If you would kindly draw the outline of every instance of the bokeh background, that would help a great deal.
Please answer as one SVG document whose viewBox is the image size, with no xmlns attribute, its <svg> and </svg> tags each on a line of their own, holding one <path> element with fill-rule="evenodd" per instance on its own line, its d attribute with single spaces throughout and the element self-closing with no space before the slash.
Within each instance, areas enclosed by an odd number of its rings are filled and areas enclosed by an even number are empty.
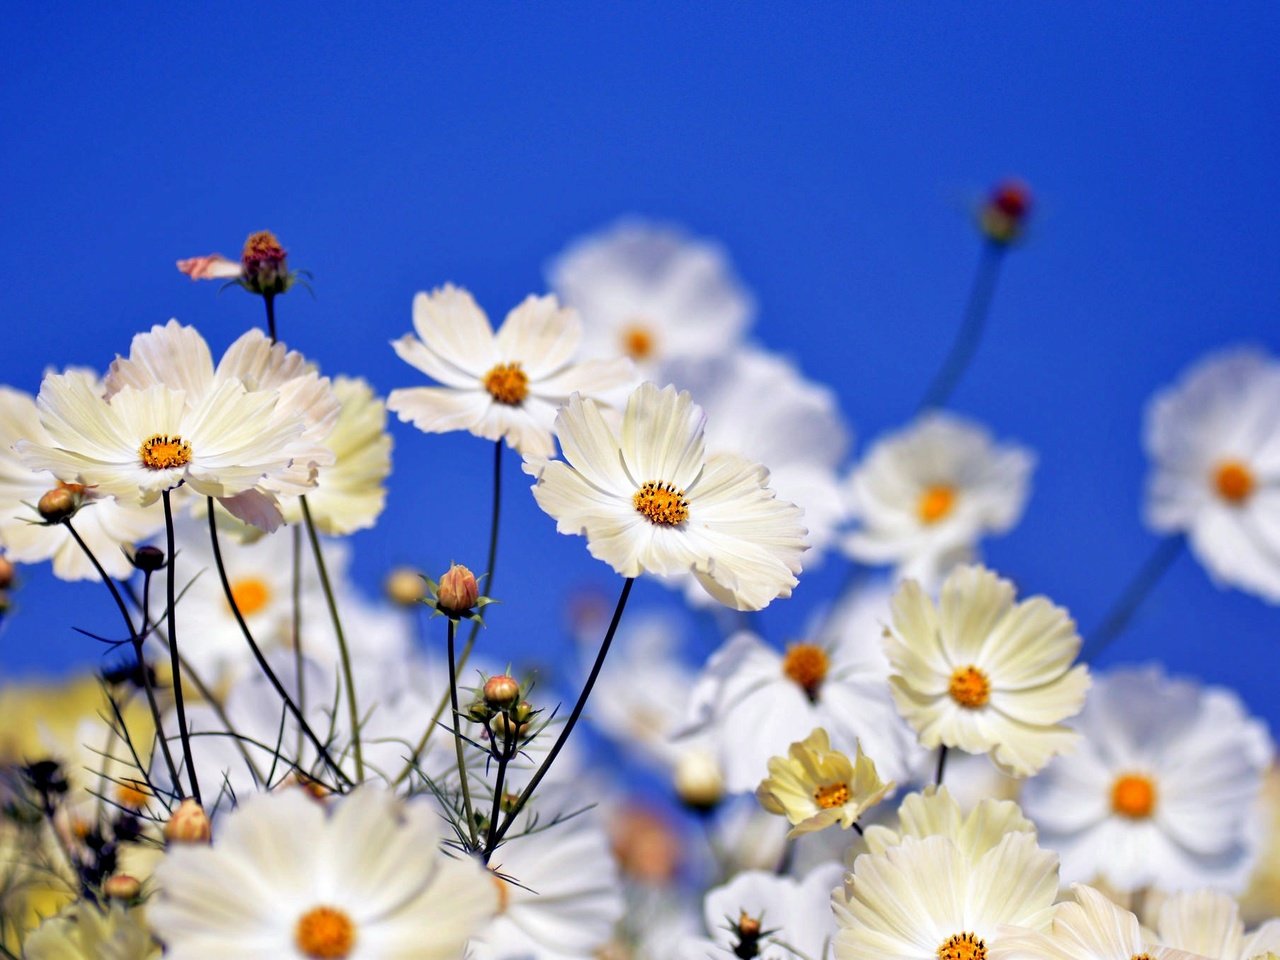
<svg viewBox="0 0 1280 960">
<path fill-rule="evenodd" d="M 1092 628 L 1157 541 L 1142 524 L 1142 410 L 1151 393 L 1212 347 L 1245 341 L 1276 349 L 1280 206 L 1280 89 L 1275 52 L 1280 10 L 1274 3 L 1050 4 L 755 3 L 274 4 L 28 4 L 8 11 L 0 48 L 0 257 L 5 335 L 0 380 L 34 392 L 47 365 L 105 366 L 136 332 L 175 316 L 202 329 L 217 352 L 261 316 L 259 301 L 178 275 L 175 258 L 217 250 L 233 256 L 250 230 L 272 228 L 314 280 L 315 299 L 298 289 L 278 304 L 283 337 L 330 371 L 366 375 L 381 392 L 419 382 L 387 344 L 409 329 L 411 295 L 449 280 L 470 288 L 496 321 L 527 292 L 545 290 L 545 265 L 569 240 L 630 213 L 676 223 L 722 242 L 760 305 L 754 338 L 837 391 L 862 453 L 868 441 L 906 420 L 952 339 L 980 249 L 969 210 L 992 181 L 1013 174 L 1030 183 L 1038 200 L 1031 234 L 1006 262 L 986 339 L 952 406 L 1039 451 L 1034 493 L 1022 525 L 989 545 L 987 560 L 1029 592 L 1046 592 Z M 1249 596 L 1220 589 L 1184 554 L 1103 662 L 1163 660 L 1173 671 L 1232 686 L 1275 727 L 1279 722 L 1280 612 Z M 398 423 L 390 499 L 380 527 L 354 537 L 356 579 L 372 593 L 395 562 L 441 570 L 452 559 L 482 566 L 487 534 L 491 445 L 468 436 L 426 437 Z M 565 599 L 586 588 L 613 595 L 617 579 L 538 510 L 510 456 L 497 592 L 485 640 L 492 658 L 566 663 Z M 28 569 L 0 635 L 0 680 L 94 666 L 102 649 L 71 628 L 115 629 L 114 613 L 99 586 L 58 584 L 42 569 Z M 845 576 L 842 562 L 831 560 L 761 618 L 770 636 L 795 639 Z M 636 607 L 679 603 L 678 596 L 647 584 Z"/>
</svg>

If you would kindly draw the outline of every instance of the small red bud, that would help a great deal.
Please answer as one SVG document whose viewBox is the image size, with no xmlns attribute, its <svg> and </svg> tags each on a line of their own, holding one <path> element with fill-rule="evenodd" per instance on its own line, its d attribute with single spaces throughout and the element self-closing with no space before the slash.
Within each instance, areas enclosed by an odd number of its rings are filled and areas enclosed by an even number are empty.
<svg viewBox="0 0 1280 960">
<path fill-rule="evenodd" d="M 479 588 L 474 574 L 465 566 L 455 563 L 440 579 L 437 594 L 437 605 L 441 612 L 455 617 L 468 615 L 474 607 L 479 597 Z"/>
<path fill-rule="evenodd" d="M 496 708 L 506 707 L 516 703 L 520 695 L 520 684 L 513 678 L 506 675 L 498 675 L 488 678 L 483 687 L 483 695 L 486 702 L 489 706 Z"/>
<path fill-rule="evenodd" d="M 163 829 L 165 839 L 170 843 L 182 843 L 199 844 L 211 842 L 211 823 L 203 808 L 193 799 L 184 799 L 170 817 Z"/>
</svg>

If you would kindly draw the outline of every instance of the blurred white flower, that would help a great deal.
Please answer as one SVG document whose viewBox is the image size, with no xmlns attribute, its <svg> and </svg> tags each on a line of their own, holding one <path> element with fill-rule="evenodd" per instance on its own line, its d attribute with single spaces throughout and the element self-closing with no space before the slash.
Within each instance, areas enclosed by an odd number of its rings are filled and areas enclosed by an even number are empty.
<svg viewBox="0 0 1280 960">
<path fill-rule="evenodd" d="M 443 386 L 394 389 L 388 397 L 387 408 L 422 431 L 439 433 L 461 430 L 492 440 L 504 439 L 510 447 L 528 457 L 551 457 L 555 451 L 551 436 L 557 408 L 575 393 L 599 397 L 634 381 L 632 366 L 625 358 L 577 362 L 582 324 L 574 310 L 561 307 L 553 296 L 529 297 L 509 313 L 497 333 L 469 293 L 449 284 L 428 294 L 419 292 L 412 305 L 415 334 L 408 334 L 391 344 L 399 357 Z"/>
<path fill-rule="evenodd" d="M 1280 954 L 1280 919 L 1271 920 L 1247 934 L 1237 903 L 1229 896 L 1209 890 L 1176 893 L 1161 905 L 1156 931 L 1162 944 L 1215 960 L 1251 960 L 1270 954 Z"/>
<path fill-rule="evenodd" d="M 1239 348 L 1210 355 L 1192 367 L 1177 384 L 1156 394 L 1147 410 L 1145 440 L 1152 467 L 1148 482 L 1147 522 L 1159 532 L 1186 532 L 1193 553 L 1216 581 L 1255 593 L 1274 603 L 1280 603 L 1280 417 L 1280 364 L 1259 351 Z"/>
<path fill-rule="evenodd" d="M 849 477 L 846 490 L 857 529 L 847 535 L 842 545 L 848 557 L 867 564 L 895 564 L 899 576 L 916 578 L 932 588 L 954 563 L 970 559 L 984 535 L 1005 533 L 1020 519 L 1029 491 L 1029 482 L 1035 459 L 1030 451 L 1015 445 L 997 445 L 983 426 L 953 415 L 935 412 L 924 414 L 903 430 L 878 440 Z"/>
<path fill-rule="evenodd" d="M 1039 828 L 1043 841 L 1061 853 L 1065 880 L 1088 882 L 1099 876 L 1122 894 L 1149 885 L 1165 891 L 1211 887 L 1232 891 L 1241 888 L 1254 864 L 1260 841 L 1254 808 L 1273 747 L 1264 725 L 1248 716 L 1238 698 L 1228 690 L 1168 679 L 1157 669 L 1115 671 L 1099 678 L 1075 724 L 1083 738 L 1073 754 L 1058 758 L 1023 787 L 1023 807 Z"/>
<path fill-rule="evenodd" d="M 467 939 L 485 923 L 498 905 L 494 885 L 474 860 L 445 857 L 440 851 L 439 816 L 426 802 L 405 804 L 380 787 L 365 784 L 327 809 L 301 789 L 254 796 L 218 822 L 212 846 L 188 844 L 170 848 L 155 874 L 157 893 L 148 901 L 148 921 L 175 960 L 208 960 L 225 957 L 367 958 L 371 960 L 402 960 L 408 958 L 452 960 L 460 955 Z"/>
<path fill-rule="evenodd" d="M 45 920 L 25 941 L 22 955 L 25 960 L 145 960 L 160 956 L 160 946 L 153 939 L 145 921 L 143 908 L 130 908 L 118 903 L 109 903 L 101 907 L 91 901 L 82 899 L 74 902 L 58 914 Z"/>
<path fill-rule="evenodd" d="M 893 699 L 926 748 L 957 747 L 971 754 L 988 753 L 996 766 L 1009 775 L 1027 777 L 1041 769 L 1053 755 L 1070 749 L 1080 736 L 1061 723 L 1081 710 L 1090 681 L 1086 665 L 1071 666 L 1082 644 L 1068 612 L 1040 596 L 1014 604 L 1014 584 L 979 566 L 960 566 L 945 579 L 937 606 L 914 579 L 905 581 L 893 598 L 893 628 L 884 642 L 894 672 L 890 679 Z"/>
<path fill-rule="evenodd" d="M 646 378 L 668 380 L 662 365 L 675 359 L 713 357 L 724 353 L 735 345 L 755 314 L 752 299 L 736 278 L 723 251 L 713 243 L 691 239 L 676 228 L 626 220 L 609 229 L 574 242 L 549 268 L 549 282 L 562 300 L 582 313 L 584 324 L 584 349 L 587 355 L 603 357 L 626 356 L 634 360 Z"/>
<path fill-rule="evenodd" d="M 807 542 L 797 506 L 776 499 L 763 468 L 732 454 L 705 455 L 704 416 L 688 393 L 644 383 L 628 399 L 620 433 L 607 423 L 596 403 L 575 394 L 556 417 L 556 433 L 566 460 L 526 464 L 526 470 L 537 477 L 533 492 L 541 508 L 556 519 L 559 533 L 587 536 L 589 552 L 623 576 L 692 574 L 717 601 L 740 610 L 758 610 L 776 598 L 790 596 Z"/>
</svg>

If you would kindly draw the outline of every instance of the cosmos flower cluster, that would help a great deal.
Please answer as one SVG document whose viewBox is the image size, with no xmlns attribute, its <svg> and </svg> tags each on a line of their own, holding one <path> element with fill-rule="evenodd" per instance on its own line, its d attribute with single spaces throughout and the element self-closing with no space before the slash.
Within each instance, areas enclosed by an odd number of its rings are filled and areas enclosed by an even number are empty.
<svg viewBox="0 0 1280 960">
<path fill-rule="evenodd" d="M 1070 610 L 983 561 L 986 540 L 1013 533 L 1028 505 L 1037 459 L 1029 447 L 948 408 L 945 388 L 848 462 L 854 436 L 831 390 L 748 339 L 758 307 L 719 246 L 669 227 L 632 220 L 572 243 L 549 268 L 550 293 L 527 296 L 495 327 L 470 292 L 448 282 L 413 298 L 410 333 L 390 318 L 402 380 L 385 396 L 360 376 L 326 373 L 292 341 L 291 289 L 308 281 L 270 232 L 252 234 L 239 261 L 213 254 L 178 261 L 186 275 L 237 285 L 264 305 L 266 325 L 237 337 L 216 361 L 204 333 L 175 319 L 143 331 L 98 369 L 51 370 L 33 394 L 0 387 L 0 590 L 18 589 L 15 567 L 49 562 L 54 576 L 109 595 L 120 621 L 94 630 L 115 650 L 98 678 L 56 687 L 0 686 L 0 953 L 25 960 L 277 958 L 304 960 L 728 960 L 1195 960 L 1260 960 L 1280 953 L 1280 781 L 1271 734 L 1234 693 L 1145 664 L 1097 669 Z M 1146 516 L 1166 552 L 1185 542 L 1214 581 L 1280 603 L 1280 360 L 1239 347 L 1206 358 L 1150 403 L 1145 439 L 1152 465 Z M 392 466 L 391 413 L 405 423 L 409 443 L 465 432 L 494 450 L 489 556 L 439 569 L 388 569 L 383 598 L 368 597 L 349 577 L 353 534 L 379 522 Z M 543 561 L 498 546 L 505 498 L 585 548 L 617 599 L 582 591 L 565 611 L 578 655 L 535 669 L 522 638 L 557 628 L 493 615 L 495 570 Z M 990 265 L 1022 238 L 1031 200 L 1024 186 L 1007 182 L 976 206 Z M 817 564 L 846 567 L 843 586 L 807 616 L 770 617 Z"/>
</svg>

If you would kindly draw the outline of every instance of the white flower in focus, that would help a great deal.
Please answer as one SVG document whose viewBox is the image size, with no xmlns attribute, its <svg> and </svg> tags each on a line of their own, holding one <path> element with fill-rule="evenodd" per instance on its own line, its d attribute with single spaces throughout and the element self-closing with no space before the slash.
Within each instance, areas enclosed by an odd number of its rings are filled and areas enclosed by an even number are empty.
<svg viewBox="0 0 1280 960">
<path fill-rule="evenodd" d="M 832 898 L 839 928 L 835 941 L 836 960 L 982 960 L 998 945 L 1009 927 L 1023 927 L 1034 932 L 1047 930 L 1058 889 L 1057 856 L 1037 846 L 1034 834 L 1015 831 L 975 859 L 968 858 L 955 843 L 940 835 L 921 839 L 909 838 L 879 854 L 863 854 L 855 859 L 853 871 Z"/>
<path fill-rule="evenodd" d="M 846 483 L 851 510 L 858 527 L 844 539 L 844 550 L 851 559 L 870 564 L 895 564 L 899 576 L 918 578 L 931 585 L 944 576 L 949 565 L 972 556 L 979 541 L 986 535 L 1005 533 L 1019 520 L 1027 498 L 1035 456 L 1023 447 L 996 444 L 986 430 L 975 423 L 946 413 L 926 413 L 905 429 L 876 442 Z"/>
<path fill-rule="evenodd" d="M 1260 841 L 1254 810 L 1264 772 L 1274 750 L 1264 726 L 1247 715 L 1238 698 L 1230 691 L 1167 678 L 1157 669 L 1115 671 L 1099 679 L 1075 725 L 1083 736 L 1075 753 L 1057 759 L 1023 787 L 1023 805 L 1046 843 L 1061 853 L 1065 880 L 1087 882 L 1099 877 L 1122 894 L 1149 885 L 1165 891 L 1206 887 L 1237 891 L 1244 884 L 1255 861 Z"/>
<path fill-rule="evenodd" d="M 1068 612 L 1041 596 L 1014 605 L 1014 585 L 982 567 L 961 566 L 946 578 L 937 607 L 915 580 L 904 581 L 893 600 L 893 631 L 885 637 L 885 647 L 894 672 L 889 681 L 895 702 L 926 748 L 957 747 L 972 754 L 989 753 L 996 766 L 1009 775 L 1027 777 L 1041 769 L 1053 755 L 1072 748 L 1079 735 L 1060 724 L 1080 711 L 1090 682 L 1086 665 L 1071 666 L 1082 643 Z"/>
<path fill-rule="evenodd" d="M 896 785 L 891 781 L 887 783 L 880 780 L 873 762 L 857 747 L 854 759 L 831 749 L 827 732 L 819 728 L 802 741 L 791 744 L 785 757 L 772 757 L 768 763 L 769 776 L 757 788 L 756 795 L 762 807 L 771 813 L 785 816 L 793 826 L 788 837 L 818 831 L 837 823 L 846 830 L 854 825 L 863 812 L 881 801 Z"/>
<path fill-rule="evenodd" d="M 741 610 L 759 610 L 778 597 L 790 597 L 807 543 L 798 507 L 776 499 L 764 468 L 729 454 L 704 454 L 704 416 L 687 393 L 644 383 L 628 399 L 619 435 L 606 421 L 596 403 L 575 394 L 556 417 L 556 433 L 566 460 L 526 464 L 526 470 L 538 477 L 532 492 L 543 510 L 556 519 L 559 533 L 587 536 L 589 552 L 623 576 L 692 574 L 717 601 Z"/>
<path fill-rule="evenodd" d="M 1280 954 L 1280 919 L 1273 919 L 1247 934 L 1237 903 L 1230 896 L 1209 890 L 1177 893 L 1168 899 L 1160 908 L 1157 930 L 1160 941 L 1166 945 L 1216 960 L 1253 960 L 1269 953 Z"/>
<path fill-rule="evenodd" d="M 51 559 L 54 575 L 65 580 L 99 579 L 91 562 L 63 524 L 45 525 L 34 507 L 42 495 L 60 484 L 57 476 L 47 471 L 33 471 L 20 460 L 12 447 L 21 440 L 49 446 L 53 442 L 42 426 L 34 397 L 15 389 L 0 386 L 0 543 L 11 560 L 29 564 Z M 163 515 L 156 507 L 148 508 L 96 496 L 93 490 L 83 491 L 90 504 L 76 514 L 71 523 L 110 576 L 124 579 L 132 574 L 133 568 L 122 549 L 144 540 L 163 527 Z M 68 376 L 82 376 L 101 392 L 95 376 L 87 371 L 68 371 Z"/>
<path fill-rule="evenodd" d="M 230 957 L 390 960 L 453 960 L 497 907 L 494 884 L 474 861 L 443 856 L 437 813 L 426 803 L 404 804 L 382 788 L 366 785 L 339 800 L 329 811 L 301 790 L 255 795 L 218 822 L 212 846 L 186 845 L 171 847 L 154 874 L 158 893 L 148 902 L 148 920 L 174 960 L 220 960 Z"/>
<path fill-rule="evenodd" d="M 334 463 L 319 468 L 316 489 L 307 494 L 307 503 L 318 530 L 329 535 L 344 535 L 372 527 L 383 510 L 386 497 L 385 481 L 391 470 L 392 437 L 386 430 L 387 408 L 364 379 L 339 376 L 333 380 L 333 392 L 341 406 L 333 431 L 323 443 L 334 455 Z M 286 523 L 297 523 L 303 520 L 300 500 L 290 498 L 281 502 Z"/>
<path fill-rule="evenodd" d="M 564 302 L 578 310 L 584 318 L 586 355 L 603 357 L 628 356 L 651 378 L 668 379 L 661 366 L 672 359 L 712 357 L 732 348 L 753 317 L 754 303 L 733 274 L 725 254 L 714 244 L 689 239 L 678 229 L 636 222 L 623 222 L 608 230 L 575 242 L 550 266 L 549 282 Z"/>
<path fill-rule="evenodd" d="M 1187 372 L 1177 384 L 1160 392 L 1151 400 L 1146 415 L 1145 444 L 1152 463 L 1146 509 L 1148 525 L 1161 532 L 1186 532 L 1192 550 L 1214 580 L 1258 594 L 1274 604 L 1280 602 L 1280 417 L 1280 364 L 1259 351 L 1238 348 L 1210 355 Z"/>
<path fill-rule="evenodd" d="M 1197 960 L 1196 954 L 1160 945 L 1144 935 L 1137 917 L 1113 903 L 1101 893 L 1087 886 L 1073 885 L 1075 900 L 1062 903 L 1055 908 L 1051 927 L 1043 933 L 1027 932 L 1007 932 L 989 953 L 990 960 L 1132 960 L 1141 956 L 1154 960 Z"/>
<path fill-rule="evenodd" d="M 575 362 L 582 334 L 580 320 L 574 310 L 561 307 L 553 296 L 528 297 L 510 313 L 495 334 L 486 316 L 468 292 L 448 284 L 442 288 L 415 296 L 413 311 L 414 334 L 408 334 L 391 344 L 400 358 L 443 386 L 394 389 L 388 397 L 387 408 L 422 431 L 439 433 L 461 430 L 492 440 L 502 440 L 526 457 L 551 457 L 555 451 L 551 436 L 557 408 L 576 392 L 596 397 L 627 385 L 634 379 L 630 363 L 621 359 Z"/>
<path fill-rule="evenodd" d="M 1014 801 L 989 799 L 983 800 L 966 814 L 946 787 L 928 787 L 923 792 L 913 793 L 904 798 L 899 808 L 897 830 L 880 824 L 866 827 L 864 838 L 867 849 L 873 853 L 882 853 L 891 847 L 901 844 L 905 838 L 922 839 L 933 836 L 941 836 L 953 842 L 962 854 L 973 862 L 999 844 L 1006 835 L 1014 833 L 1035 834 L 1035 828 Z"/>
</svg>

